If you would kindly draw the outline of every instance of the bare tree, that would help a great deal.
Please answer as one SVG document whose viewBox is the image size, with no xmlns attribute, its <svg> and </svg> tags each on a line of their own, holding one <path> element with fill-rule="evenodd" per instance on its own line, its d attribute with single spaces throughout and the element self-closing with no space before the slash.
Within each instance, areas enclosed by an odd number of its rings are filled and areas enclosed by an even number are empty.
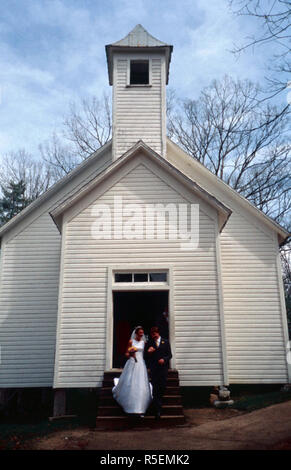
<svg viewBox="0 0 291 470">
<path fill-rule="evenodd" d="M 291 242 L 281 248 L 281 257 L 283 277 L 284 286 L 286 303 L 288 323 L 289 329 L 289 337 L 291 340 Z"/>
<path fill-rule="evenodd" d="M 290 0 L 230 0 L 230 4 L 232 9 L 235 14 L 245 16 L 249 16 L 257 19 L 259 26 L 258 34 L 248 38 L 245 44 L 241 46 L 236 46 L 233 52 L 239 53 L 249 48 L 259 47 L 257 46 L 268 47 L 271 43 L 275 44 L 278 52 L 272 56 L 272 63 L 270 67 L 277 74 L 268 79 L 272 91 L 277 93 L 286 88 L 288 77 L 291 71 L 290 48 L 291 50 L 291 4 Z"/>
<path fill-rule="evenodd" d="M 72 147 L 63 143 L 56 133 L 54 133 L 51 138 L 39 146 L 40 152 L 43 160 L 49 167 L 54 180 L 56 181 L 63 177 L 75 168 L 83 159 L 78 155 L 74 151 Z"/>
<path fill-rule="evenodd" d="M 235 81 L 229 77 L 225 77 L 221 82 L 213 81 L 211 85 L 203 89 L 198 99 L 194 100 L 187 99 L 179 103 L 178 111 L 172 112 L 168 118 L 168 127 L 173 139 L 184 148 L 187 152 L 206 166 L 215 174 L 252 202 L 260 209 L 278 221 L 283 222 L 286 215 L 291 208 L 290 193 L 291 180 L 290 173 L 290 146 L 286 135 L 289 123 L 289 113 L 288 108 L 281 109 L 268 103 L 262 102 L 259 87 L 247 80 L 243 81 Z"/>
<path fill-rule="evenodd" d="M 63 127 L 58 134 L 54 133 L 49 140 L 40 145 L 40 152 L 44 161 L 48 164 L 55 178 L 58 179 L 69 173 L 75 167 L 85 159 L 109 141 L 111 137 L 112 129 L 111 106 L 109 97 L 104 93 L 101 99 L 95 97 L 88 99 L 83 99 L 79 105 L 72 103 L 68 113 L 64 120 Z"/>
<path fill-rule="evenodd" d="M 169 87 L 168 87 L 167 91 L 166 100 L 166 115 L 169 117 L 174 113 L 176 105 L 177 100 L 177 96 L 175 91 L 173 88 Z M 168 129 L 168 133 L 170 134 L 170 129 Z"/>
<path fill-rule="evenodd" d="M 26 199 L 31 201 L 37 198 L 41 194 L 48 189 L 48 188 L 55 180 L 54 176 L 49 166 L 44 162 L 38 161 L 23 149 L 21 149 L 15 152 L 11 152 L 2 157 L 0 164 L 0 187 L 7 188 L 11 182 L 16 184 L 22 181 L 25 186 L 25 193 L 24 195 Z"/>
<path fill-rule="evenodd" d="M 73 144 L 73 149 L 74 153 L 83 159 L 87 157 L 110 140 L 112 131 L 111 107 L 109 96 L 104 93 L 101 100 L 95 97 L 88 99 L 83 99 L 80 107 L 77 107 L 75 103 L 71 104 L 70 111 L 64 122 L 64 137 Z"/>
</svg>

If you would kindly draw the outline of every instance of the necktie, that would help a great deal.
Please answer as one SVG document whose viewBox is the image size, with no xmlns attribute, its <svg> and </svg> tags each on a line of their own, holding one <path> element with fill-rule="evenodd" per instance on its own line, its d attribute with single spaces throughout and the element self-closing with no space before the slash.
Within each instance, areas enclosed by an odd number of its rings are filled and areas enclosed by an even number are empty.
<svg viewBox="0 0 291 470">
<path fill-rule="evenodd" d="M 155 342 L 156 344 L 157 349 L 159 346 L 159 341 L 157 339 Z"/>
</svg>

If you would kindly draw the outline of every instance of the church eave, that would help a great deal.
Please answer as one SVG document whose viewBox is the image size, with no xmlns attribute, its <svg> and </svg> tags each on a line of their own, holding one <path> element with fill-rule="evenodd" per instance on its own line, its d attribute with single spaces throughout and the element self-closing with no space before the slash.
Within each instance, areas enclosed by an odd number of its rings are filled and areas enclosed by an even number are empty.
<svg viewBox="0 0 291 470">
<path fill-rule="evenodd" d="M 63 186 L 65 184 L 69 182 L 85 168 L 89 165 L 91 165 L 94 160 L 99 157 L 105 152 L 109 149 L 112 144 L 111 138 L 108 142 L 94 152 L 70 172 L 55 183 L 49 189 L 43 193 L 36 199 L 25 208 L 6 223 L 0 227 L 0 241 L 4 234 L 5 234 L 21 222 L 34 211 L 41 207 L 45 202 L 57 194 Z"/>
<path fill-rule="evenodd" d="M 269 216 L 259 209 L 252 203 L 246 198 L 235 190 L 229 185 L 216 175 L 213 173 L 204 165 L 196 159 L 192 157 L 186 152 L 176 143 L 167 137 L 167 141 L 170 145 L 174 146 L 177 150 L 186 156 L 193 169 L 195 169 L 195 166 L 199 166 L 206 174 L 207 172 L 208 177 L 217 182 L 221 185 L 226 193 L 231 195 L 236 198 L 241 205 L 242 205 L 256 217 L 277 233 L 279 246 L 282 246 L 289 242 L 291 237 L 291 233 Z"/>
</svg>

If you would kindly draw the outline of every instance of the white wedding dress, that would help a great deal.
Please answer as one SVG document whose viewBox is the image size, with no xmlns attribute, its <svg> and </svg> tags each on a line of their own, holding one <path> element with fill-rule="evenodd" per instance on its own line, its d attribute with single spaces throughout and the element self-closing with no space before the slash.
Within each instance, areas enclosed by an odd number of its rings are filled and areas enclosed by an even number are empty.
<svg viewBox="0 0 291 470">
<path fill-rule="evenodd" d="M 121 375 L 119 379 L 115 378 L 114 381 L 115 385 L 112 390 L 113 396 L 126 413 L 131 414 L 144 414 L 152 400 L 152 386 L 149 381 L 146 365 L 143 357 L 143 353 L 145 344 L 143 340 L 137 341 L 133 338 L 132 345 L 138 350 L 135 354 L 137 363 L 132 356 L 128 359 Z"/>
</svg>

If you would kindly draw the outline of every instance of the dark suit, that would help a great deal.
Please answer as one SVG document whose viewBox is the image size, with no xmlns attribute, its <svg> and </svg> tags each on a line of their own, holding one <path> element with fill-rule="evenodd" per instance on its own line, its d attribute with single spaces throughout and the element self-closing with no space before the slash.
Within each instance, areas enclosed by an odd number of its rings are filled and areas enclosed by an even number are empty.
<svg viewBox="0 0 291 470">
<path fill-rule="evenodd" d="M 168 372 L 169 362 L 172 357 L 171 349 L 169 341 L 165 338 L 161 338 L 159 347 L 157 348 L 155 341 L 151 338 L 146 345 L 145 352 L 145 359 L 147 364 L 150 369 L 151 373 L 151 379 L 153 387 L 153 402 L 155 409 L 156 414 L 159 415 L 161 411 L 162 402 L 162 398 L 164 394 L 166 386 Z M 150 347 L 154 347 L 155 351 L 151 353 L 147 352 Z M 162 365 L 158 364 L 159 359 L 164 359 L 164 364 Z"/>
</svg>

